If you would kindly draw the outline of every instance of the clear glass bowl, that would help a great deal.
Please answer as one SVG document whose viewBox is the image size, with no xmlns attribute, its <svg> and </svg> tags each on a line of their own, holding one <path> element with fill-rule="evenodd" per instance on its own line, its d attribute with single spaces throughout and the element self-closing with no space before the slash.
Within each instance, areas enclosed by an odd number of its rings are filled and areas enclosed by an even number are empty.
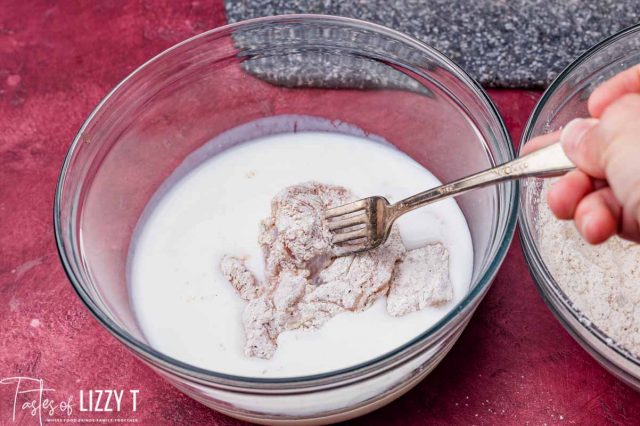
<svg viewBox="0 0 640 426">
<path fill-rule="evenodd" d="M 100 323 L 155 371 L 186 394 L 208 406 L 232 416 L 260 423 L 299 421 L 327 423 L 364 414 L 400 396 L 430 372 L 454 344 L 489 287 L 512 239 L 516 218 L 517 186 L 512 182 L 466 194 L 458 199 L 471 231 L 475 253 L 472 286 L 467 296 L 442 320 L 419 336 L 393 351 L 359 365 L 321 375 L 279 379 L 262 379 L 226 375 L 185 364 L 150 347 L 136 322 L 127 287 L 127 262 L 133 230 L 151 197 L 178 166 L 189 167 L 192 153 L 212 139 L 218 141 L 206 152 L 210 157 L 231 146 L 265 134 L 310 130 L 351 133 L 386 139 L 432 171 L 443 182 L 513 159 L 513 151 L 502 120 L 483 90 L 467 75 L 439 52 L 406 36 L 383 27 L 351 19 L 309 15 L 292 15 L 247 21 L 206 32 L 173 47 L 144 64 L 120 83 L 93 111 L 77 135 L 63 165 L 55 198 L 55 233 L 62 262 L 76 292 Z"/>
<path fill-rule="evenodd" d="M 538 245 L 538 234 L 535 223 L 541 201 L 542 181 L 538 179 L 529 179 L 523 183 L 520 195 L 520 206 L 519 219 L 521 239 L 527 261 L 533 277 L 546 303 L 562 324 L 576 340 L 583 347 L 599 362 L 611 372 L 635 388 L 640 390 L 640 360 L 630 352 L 619 346 L 586 317 L 572 302 L 557 283 L 547 267 Z M 560 74 L 546 91 L 537 105 L 523 133 L 521 147 L 531 138 L 560 129 L 571 119 L 579 117 L 588 117 L 587 101 L 594 88 L 617 73 L 635 64 L 640 63 L 640 24 L 623 31 L 602 42 L 585 53 L 575 61 Z"/>
</svg>

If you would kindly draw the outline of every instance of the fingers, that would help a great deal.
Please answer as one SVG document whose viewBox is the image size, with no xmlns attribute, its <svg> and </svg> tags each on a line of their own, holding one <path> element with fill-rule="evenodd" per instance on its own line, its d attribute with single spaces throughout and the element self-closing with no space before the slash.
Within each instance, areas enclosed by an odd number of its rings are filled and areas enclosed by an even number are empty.
<svg viewBox="0 0 640 426">
<path fill-rule="evenodd" d="M 586 174 L 579 170 L 575 170 L 566 174 L 551 186 L 547 194 L 547 202 L 552 212 L 557 218 L 565 220 L 573 219 L 578 205 L 583 198 L 594 190 L 594 185 L 592 179 Z"/>
<path fill-rule="evenodd" d="M 567 155 L 579 169 L 564 176 L 550 188 L 547 197 L 548 204 L 555 215 L 561 219 L 573 219 L 579 231 L 589 243 L 598 244 L 618 233 L 625 238 L 640 242 L 640 174 L 638 166 L 640 159 L 640 64 L 601 85 L 592 95 L 589 101 L 589 110 L 594 118 L 572 120 L 561 133 L 544 135 L 530 140 L 521 150 L 524 155 L 550 144 L 559 139 Z"/>
<path fill-rule="evenodd" d="M 598 244 L 603 242 L 612 236 L 616 235 L 621 224 L 621 216 L 622 208 L 609 186 L 590 193 L 581 200 L 577 205 L 574 218 L 578 231 L 582 234 L 586 241 L 592 244 Z"/>
<path fill-rule="evenodd" d="M 599 86 L 590 96 L 588 103 L 588 108 L 590 115 L 596 118 L 600 118 L 602 114 L 608 106 L 621 97 L 630 93 L 640 93 L 640 64 L 633 67 L 622 72 Z"/>
<path fill-rule="evenodd" d="M 599 133 L 604 140 L 602 152 L 602 161 L 606 168 L 607 179 L 615 194 L 627 209 L 631 209 L 640 192 L 640 169 L 638 165 L 640 158 L 640 94 L 631 94 L 624 96 L 609 106 L 602 116 Z"/>
<path fill-rule="evenodd" d="M 581 119 L 573 119 L 566 125 L 561 134 L 560 139 L 561 143 L 566 154 L 574 163 L 578 168 L 593 177 L 603 179 L 605 176 L 605 170 L 602 153 L 605 147 L 597 126 L 600 120 L 595 119 Z"/>
</svg>

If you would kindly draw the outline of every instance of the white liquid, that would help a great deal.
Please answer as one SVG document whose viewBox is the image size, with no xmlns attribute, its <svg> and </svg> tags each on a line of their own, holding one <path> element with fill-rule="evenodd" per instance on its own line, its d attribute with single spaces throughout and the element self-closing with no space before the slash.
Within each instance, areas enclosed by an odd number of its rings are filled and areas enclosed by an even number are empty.
<svg viewBox="0 0 640 426">
<path fill-rule="evenodd" d="M 253 377 L 286 377 L 317 374 L 351 366 L 385 354 L 424 332 L 455 306 L 468 293 L 473 263 L 472 242 L 465 218 L 454 200 L 449 199 L 412 212 L 398 221 L 404 243 L 410 250 L 438 240 L 445 244 L 450 253 L 450 277 L 454 286 L 454 299 L 444 306 L 428 308 L 396 319 L 386 313 L 385 298 L 380 299 L 369 309 L 360 313 L 343 313 L 333 318 L 317 331 L 286 331 L 279 336 L 277 351 L 272 359 L 264 360 L 246 357 L 243 352 L 244 336 L 241 318 L 245 304 L 219 271 L 219 259 L 225 254 L 250 256 L 247 264 L 260 279 L 264 277 L 262 254 L 257 241 L 259 222 L 269 214 L 271 198 L 285 186 L 312 180 L 345 186 L 359 196 L 384 195 L 392 202 L 440 184 L 432 174 L 409 157 L 392 147 L 362 138 L 331 133 L 305 132 L 265 137 L 227 150 L 201 164 L 175 183 L 157 204 L 144 223 L 140 224 L 130 260 L 130 284 L 132 300 L 140 326 L 150 345 L 167 355 L 196 366 L 222 373 Z"/>
</svg>

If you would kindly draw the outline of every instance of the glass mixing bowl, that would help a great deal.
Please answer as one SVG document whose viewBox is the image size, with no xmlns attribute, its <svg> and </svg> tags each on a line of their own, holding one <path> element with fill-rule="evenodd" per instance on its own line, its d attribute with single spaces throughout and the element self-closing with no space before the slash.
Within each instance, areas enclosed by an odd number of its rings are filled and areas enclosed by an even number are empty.
<svg viewBox="0 0 640 426">
<path fill-rule="evenodd" d="M 599 362 L 610 371 L 636 389 L 640 389 L 640 360 L 634 355 L 618 345 L 578 309 L 558 284 L 546 266 L 544 257 L 539 250 L 539 237 L 535 224 L 541 202 L 542 181 L 538 179 L 528 179 L 523 183 L 520 195 L 520 208 L 519 217 L 521 240 L 530 270 L 545 301 L 555 315 L 574 338 Z M 602 42 L 582 55 L 559 75 L 544 94 L 538 103 L 523 133 L 521 147 L 531 138 L 560 129 L 571 119 L 579 117 L 588 117 L 587 104 L 588 97 L 599 84 L 621 71 L 640 62 L 640 24 L 623 31 Z"/>
<path fill-rule="evenodd" d="M 77 135 L 63 164 L 55 199 L 55 234 L 63 265 L 79 297 L 104 327 L 154 370 L 186 394 L 208 406 L 232 416 L 260 423 L 303 421 L 314 423 L 328 423 L 364 414 L 394 399 L 415 385 L 436 366 L 454 344 L 489 287 L 512 239 L 516 218 L 517 184 L 505 183 L 463 195 L 458 200 L 470 228 L 475 253 L 471 288 L 467 296 L 441 321 L 401 347 L 362 364 L 320 375 L 279 379 L 231 376 L 200 368 L 169 357 L 150 346 L 138 326 L 129 300 L 127 261 L 134 229 L 151 197 L 176 169 L 193 166 L 193 153 L 207 143 L 206 156 L 212 156 L 233 145 L 267 134 L 311 130 L 355 134 L 385 139 L 429 169 L 444 182 L 512 159 L 512 147 L 500 116 L 482 89 L 451 61 L 433 49 L 393 30 L 356 20 L 314 15 L 290 15 L 247 21 L 213 30 L 185 41 L 149 60 L 114 88 L 89 116 Z"/>
</svg>

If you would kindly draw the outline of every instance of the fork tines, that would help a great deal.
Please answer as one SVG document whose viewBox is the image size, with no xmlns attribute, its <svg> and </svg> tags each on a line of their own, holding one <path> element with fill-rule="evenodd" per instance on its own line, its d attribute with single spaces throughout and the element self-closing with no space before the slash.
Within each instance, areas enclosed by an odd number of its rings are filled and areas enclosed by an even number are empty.
<svg viewBox="0 0 640 426">
<path fill-rule="evenodd" d="M 364 200 L 360 200 L 345 205 L 329 209 L 324 213 L 327 220 L 329 229 L 333 234 L 332 242 L 336 245 L 349 242 L 360 242 L 365 243 L 370 234 L 370 222 L 368 208 L 368 203 Z M 349 247 L 349 251 L 358 251 L 362 245 L 355 246 Z M 364 239 L 365 241 L 355 241 Z"/>
</svg>

